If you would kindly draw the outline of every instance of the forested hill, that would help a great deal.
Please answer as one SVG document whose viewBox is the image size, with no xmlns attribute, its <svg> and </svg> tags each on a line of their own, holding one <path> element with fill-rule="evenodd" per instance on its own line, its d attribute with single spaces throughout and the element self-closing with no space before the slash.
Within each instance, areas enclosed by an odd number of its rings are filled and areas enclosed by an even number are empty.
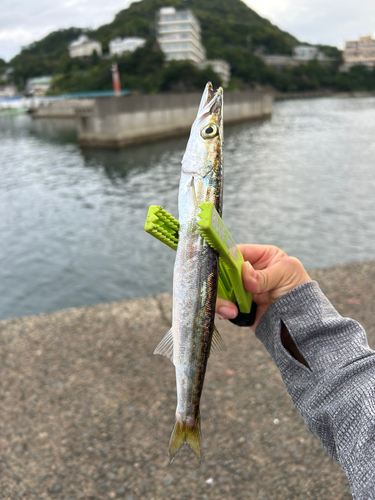
<svg viewBox="0 0 375 500">
<path fill-rule="evenodd" d="M 261 17 L 240 0 L 143 0 L 131 4 L 129 8 L 119 12 L 111 23 L 102 26 L 95 30 L 85 31 L 90 37 L 99 40 L 102 44 L 104 52 L 108 51 L 108 42 L 116 37 L 135 36 L 144 37 L 149 39 L 155 37 L 155 14 L 162 6 L 172 6 L 183 9 L 190 8 L 195 14 L 201 23 L 203 44 L 206 49 L 208 58 L 220 57 L 226 59 L 235 57 L 235 49 L 252 52 L 261 46 L 265 52 L 271 53 L 290 54 L 292 49 L 292 44 L 298 42 L 294 37 L 271 24 L 268 20 Z M 51 74 L 60 74 L 64 72 L 67 61 L 68 45 L 83 32 L 83 28 L 71 28 L 64 30 L 59 30 L 51 33 L 41 40 L 33 43 L 10 61 L 10 66 L 14 67 L 17 84 L 30 77 Z"/>
<path fill-rule="evenodd" d="M 128 9 L 120 11 L 112 22 L 99 28 L 93 33 L 106 47 L 111 39 L 117 36 L 137 36 L 146 37 L 154 35 L 155 14 L 161 7 L 173 6 L 179 9 L 190 8 L 200 21 L 202 32 L 202 40 L 207 52 L 207 58 L 220 56 L 223 47 L 234 47 L 255 49 L 261 46 L 269 53 L 290 54 L 292 49 L 292 45 L 298 42 L 296 38 L 273 25 L 268 20 L 263 18 L 240 0 L 145 0 L 133 3 Z"/>
<path fill-rule="evenodd" d="M 108 53 L 108 42 L 116 37 L 137 36 L 147 38 L 146 47 L 116 58 L 119 68 L 122 87 L 145 92 L 176 91 L 189 91 L 201 88 L 208 79 L 213 80 L 214 85 L 221 83 L 211 69 L 199 70 L 189 61 L 173 61 L 166 65 L 164 56 L 155 40 L 155 16 L 160 7 L 173 6 L 179 9 L 191 9 L 200 21 L 202 33 L 202 41 L 209 59 L 220 58 L 230 62 L 232 75 L 230 89 L 248 88 L 257 85 L 270 85 L 281 91 L 311 90 L 321 88 L 336 90 L 375 90 L 375 72 L 358 66 L 347 74 L 338 73 L 337 64 L 322 68 L 316 61 L 280 71 L 266 66 L 257 53 L 291 55 L 293 45 L 300 43 L 297 39 L 260 16 L 240 0 L 143 0 L 131 4 L 128 8 L 119 12 L 112 22 L 93 30 L 74 28 L 56 31 L 25 48 L 9 62 L 9 66 L 13 67 L 14 82 L 22 89 L 27 79 L 34 76 L 53 75 L 52 93 L 57 93 L 112 89 L 111 59 L 101 58 L 95 53 L 89 60 L 71 59 L 68 53 L 68 45 L 84 31 L 89 37 L 101 41 L 104 54 Z M 341 52 L 336 47 L 322 46 L 321 50 L 339 62 Z"/>
</svg>

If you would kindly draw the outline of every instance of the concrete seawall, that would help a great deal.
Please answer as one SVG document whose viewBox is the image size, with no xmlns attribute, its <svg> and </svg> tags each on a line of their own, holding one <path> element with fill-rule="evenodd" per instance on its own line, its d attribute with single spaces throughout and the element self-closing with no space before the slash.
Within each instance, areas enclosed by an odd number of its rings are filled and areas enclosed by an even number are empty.
<svg viewBox="0 0 375 500">
<path fill-rule="evenodd" d="M 75 110 L 78 118 L 78 139 L 81 146 L 94 147 L 106 147 L 115 148 L 131 144 L 159 139 L 182 134 L 188 133 L 195 118 L 200 100 L 201 94 L 197 93 L 183 94 L 135 95 L 127 96 L 102 98 L 96 100 L 94 105 L 90 106 L 83 105 Z M 270 116 L 272 112 L 273 98 L 272 94 L 259 91 L 250 91 L 246 92 L 225 92 L 224 97 L 224 119 L 226 124 Z"/>
<path fill-rule="evenodd" d="M 217 326 L 228 348 L 227 352 L 214 353 L 209 360 L 201 406 L 204 459 L 200 465 L 185 445 L 171 465 L 168 459 L 168 442 L 173 425 L 176 400 L 174 368 L 167 358 L 152 355 L 154 349 L 171 325 L 171 294 L 157 296 L 0 321 L 1 397 L 0 432 L 0 492 L 3 499 L 97 500 L 101 499 L 148 500 L 222 500 L 351 499 L 348 482 L 339 465 L 326 454 L 317 438 L 308 431 L 286 392 L 279 373 L 263 346 L 247 328 L 238 328 L 229 322 L 217 321 Z M 366 329 L 371 347 L 375 346 L 374 302 L 375 290 L 375 261 L 312 271 L 311 274 L 341 314 L 358 320 Z"/>
<path fill-rule="evenodd" d="M 30 109 L 31 116 L 36 119 L 39 118 L 63 118 L 76 119 L 76 109 L 87 108 L 94 106 L 95 102 L 94 99 L 62 99 L 60 100 L 49 101 L 45 102 L 43 101 L 38 104 L 38 106 Z"/>
</svg>

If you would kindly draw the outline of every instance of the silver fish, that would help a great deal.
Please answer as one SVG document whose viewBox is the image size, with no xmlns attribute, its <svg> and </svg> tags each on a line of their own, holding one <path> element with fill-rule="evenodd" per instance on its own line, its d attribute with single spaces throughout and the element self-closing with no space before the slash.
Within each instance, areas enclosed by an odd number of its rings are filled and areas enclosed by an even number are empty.
<svg viewBox="0 0 375 500">
<path fill-rule="evenodd" d="M 203 93 L 196 118 L 192 126 L 190 136 L 182 162 L 182 168 L 179 192 L 179 241 L 174 269 L 173 288 L 173 316 L 172 327 L 153 353 L 168 356 L 175 366 L 177 391 L 176 421 L 169 444 L 169 455 L 171 461 L 185 442 L 191 447 L 198 460 L 202 460 L 202 452 L 199 404 L 202 392 L 207 363 L 211 348 L 226 350 L 225 345 L 214 326 L 214 319 L 219 269 L 217 253 L 209 246 L 198 230 L 199 206 L 202 202 L 211 201 L 221 216 L 222 210 L 223 170 L 223 92 L 221 88 L 212 96 L 212 84 L 208 83 Z"/>
</svg>

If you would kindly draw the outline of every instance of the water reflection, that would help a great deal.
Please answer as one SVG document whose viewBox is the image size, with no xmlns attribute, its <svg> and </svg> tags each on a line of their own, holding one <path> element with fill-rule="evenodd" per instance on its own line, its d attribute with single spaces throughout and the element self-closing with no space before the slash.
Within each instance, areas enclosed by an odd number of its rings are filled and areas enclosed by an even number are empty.
<svg viewBox="0 0 375 500">
<path fill-rule="evenodd" d="M 77 139 L 77 129 L 75 119 L 64 118 L 32 119 L 30 115 L 26 114 L 20 114 L 22 115 L 6 116 L 0 116 L 0 134 L 3 136 L 25 135 L 27 133 L 44 141 L 49 142 L 53 142 L 62 144 L 69 143 L 76 143 Z"/>
<path fill-rule="evenodd" d="M 125 179 L 132 171 L 136 170 L 138 174 L 142 174 L 153 168 L 158 164 L 162 164 L 172 156 L 181 155 L 181 151 L 185 149 L 187 141 L 187 136 L 144 144 L 131 146 L 126 148 L 118 149 L 82 148 L 81 152 L 87 167 L 104 169 L 105 174 L 114 182 L 120 179 Z"/>
</svg>

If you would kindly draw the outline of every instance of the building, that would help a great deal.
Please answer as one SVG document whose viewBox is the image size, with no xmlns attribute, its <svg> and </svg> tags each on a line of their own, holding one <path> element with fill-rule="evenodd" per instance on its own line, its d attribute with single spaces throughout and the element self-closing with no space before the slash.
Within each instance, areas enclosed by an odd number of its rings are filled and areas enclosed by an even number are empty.
<svg viewBox="0 0 375 500">
<path fill-rule="evenodd" d="M 301 64 L 301 62 L 295 59 L 291 56 L 285 55 L 274 55 L 260 54 L 259 56 L 267 66 L 271 66 L 276 68 L 276 69 L 280 70 L 286 67 L 293 67 L 297 66 Z"/>
<path fill-rule="evenodd" d="M 116 55 L 120 55 L 125 52 L 134 52 L 136 49 L 144 46 L 146 42 L 146 39 L 137 37 L 129 37 L 123 39 L 117 38 L 110 41 L 109 46 L 109 51 L 111 56 Z"/>
<path fill-rule="evenodd" d="M 15 86 L 13 85 L 0 85 L 0 98 L 5 98 L 12 97 L 16 96 L 17 92 L 17 90 Z"/>
<path fill-rule="evenodd" d="M 317 59 L 319 54 L 319 51 L 317 47 L 311 46 L 302 45 L 300 46 L 295 46 L 293 49 L 293 58 L 297 60 L 303 61 L 307 61 L 315 59 Z"/>
<path fill-rule="evenodd" d="M 230 79 L 231 73 L 231 69 L 229 63 L 224 60 L 218 59 L 212 60 L 206 60 L 199 64 L 199 68 L 203 69 L 209 66 L 219 75 L 223 85 L 225 88 L 228 84 Z"/>
<path fill-rule="evenodd" d="M 173 7 L 164 7 L 159 10 L 157 14 L 157 39 L 162 51 L 164 52 L 167 60 L 189 60 L 197 64 L 202 63 L 205 59 L 205 50 L 201 42 L 201 31 L 199 22 L 190 9 L 178 11 Z"/>
<path fill-rule="evenodd" d="M 285 55 L 276 55 L 258 54 L 261 58 L 268 66 L 272 66 L 278 68 L 276 69 L 281 69 L 285 67 L 294 67 L 305 63 L 309 61 L 315 60 L 321 65 L 331 64 L 336 60 L 333 58 L 327 57 L 324 53 L 320 52 L 318 48 L 314 46 L 300 45 L 302 46 L 295 46 L 293 49 L 293 56 Z"/>
<path fill-rule="evenodd" d="M 76 41 L 72 42 L 69 46 L 69 54 L 71 58 L 78 57 L 90 57 L 96 51 L 99 56 L 103 55 L 102 54 L 102 48 L 101 43 L 90 39 L 85 35 L 81 35 Z"/>
<path fill-rule="evenodd" d="M 52 76 L 44 76 L 40 77 L 31 78 L 27 80 L 26 89 L 27 94 L 35 96 L 44 96 L 50 88 L 52 80 Z"/>
<path fill-rule="evenodd" d="M 366 36 L 364 37 L 360 37 L 358 41 L 347 41 L 345 44 L 345 48 L 343 54 L 344 63 L 341 70 L 347 70 L 351 67 L 355 65 L 364 65 L 372 69 L 375 65 L 375 40 L 370 36 Z"/>
</svg>

